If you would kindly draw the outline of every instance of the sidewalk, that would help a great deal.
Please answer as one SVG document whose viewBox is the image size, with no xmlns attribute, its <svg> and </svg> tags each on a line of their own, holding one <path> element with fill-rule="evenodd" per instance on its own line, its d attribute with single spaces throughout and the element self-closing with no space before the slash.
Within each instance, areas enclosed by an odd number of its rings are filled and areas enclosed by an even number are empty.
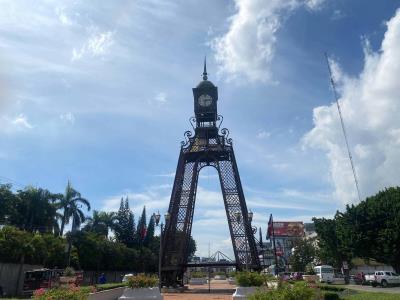
<svg viewBox="0 0 400 300">
<path fill-rule="evenodd" d="M 169 293 L 164 294 L 164 299 L 167 300 L 209 300 L 213 299 L 224 300 L 231 300 L 233 292 L 227 292 L 236 288 L 236 285 L 231 285 L 225 280 L 212 280 L 210 285 L 211 293 L 208 293 L 208 288 L 209 288 L 208 284 L 202 285 L 189 285 L 189 291 L 184 293 L 171 294 Z M 221 291 L 227 291 L 222 293 Z"/>
</svg>

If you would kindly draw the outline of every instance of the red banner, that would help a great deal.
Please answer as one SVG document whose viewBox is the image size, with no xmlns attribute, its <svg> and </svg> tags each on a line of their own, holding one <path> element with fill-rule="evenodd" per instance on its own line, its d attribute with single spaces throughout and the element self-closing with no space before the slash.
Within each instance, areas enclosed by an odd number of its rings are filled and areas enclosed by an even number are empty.
<svg viewBox="0 0 400 300">
<path fill-rule="evenodd" d="M 275 236 L 288 236 L 299 237 L 304 236 L 304 227 L 303 222 L 273 222 L 273 232 Z M 272 237 L 272 222 L 268 224 L 268 234 L 269 232 Z"/>
</svg>

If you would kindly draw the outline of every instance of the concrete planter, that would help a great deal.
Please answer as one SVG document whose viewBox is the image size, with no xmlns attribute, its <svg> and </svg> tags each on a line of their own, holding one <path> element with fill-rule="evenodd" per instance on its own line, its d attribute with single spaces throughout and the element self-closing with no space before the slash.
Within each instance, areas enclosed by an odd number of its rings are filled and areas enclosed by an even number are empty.
<svg viewBox="0 0 400 300">
<path fill-rule="evenodd" d="M 315 275 L 303 275 L 303 279 L 306 281 L 311 283 L 315 283 L 317 279 L 317 276 Z"/>
<path fill-rule="evenodd" d="M 235 292 L 232 297 L 232 299 L 237 300 L 246 300 L 248 296 L 256 292 L 257 288 L 258 287 L 239 287 L 241 286 L 237 287 Z"/>
<path fill-rule="evenodd" d="M 163 300 L 163 296 L 161 295 L 158 287 L 154 287 L 150 288 L 135 288 L 133 289 L 129 288 L 125 288 L 122 295 L 117 299 L 122 300 Z"/>
<path fill-rule="evenodd" d="M 267 283 L 267 287 L 270 289 L 277 289 L 278 287 L 278 282 L 276 281 L 268 281 Z"/>
<path fill-rule="evenodd" d="M 192 278 L 189 280 L 189 284 L 192 285 L 203 285 L 207 283 L 207 279 L 205 278 Z"/>
<path fill-rule="evenodd" d="M 61 285 L 65 285 L 74 284 L 76 281 L 76 276 L 60 276 L 59 279 Z"/>
<path fill-rule="evenodd" d="M 120 288 L 109 289 L 111 290 L 106 290 L 94 293 L 90 293 L 88 299 L 89 300 L 114 300 L 119 298 L 123 293 L 125 289 L 125 287 L 118 287 Z"/>
</svg>

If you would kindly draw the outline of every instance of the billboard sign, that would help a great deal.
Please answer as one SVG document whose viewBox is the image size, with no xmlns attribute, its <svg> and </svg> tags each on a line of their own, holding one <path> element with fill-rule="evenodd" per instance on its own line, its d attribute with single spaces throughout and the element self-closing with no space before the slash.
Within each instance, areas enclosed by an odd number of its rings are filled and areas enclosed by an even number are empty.
<svg viewBox="0 0 400 300">
<path fill-rule="evenodd" d="M 279 222 L 273 222 L 273 227 L 274 235 L 277 236 L 297 237 L 301 237 L 304 236 L 304 226 L 303 222 L 281 222 L 277 221 Z M 272 224 L 270 223 L 268 227 L 268 234 L 269 232 L 272 236 L 272 228 L 270 228 Z"/>
</svg>

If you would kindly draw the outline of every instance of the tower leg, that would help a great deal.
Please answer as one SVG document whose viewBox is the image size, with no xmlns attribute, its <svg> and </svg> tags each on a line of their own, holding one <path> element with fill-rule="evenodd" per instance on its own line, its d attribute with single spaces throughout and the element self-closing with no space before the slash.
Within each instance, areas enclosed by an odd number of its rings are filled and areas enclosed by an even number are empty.
<svg viewBox="0 0 400 300">
<path fill-rule="evenodd" d="M 218 164 L 218 171 L 224 202 L 234 252 L 237 268 L 240 270 L 246 267 L 259 270 L 260 266 L 256 245 L 251 226 L 251 224 L 248 219 L 248 212 L 237 166 L 233 150 L 228 155 L 229 160 L 219 161 Z M 240 217 L 237 217 L 238 212 Z"/>
<path fill-rule="evenodd" d="M 183 275 L 187 261 L 187 249 L 191 232 L 196 193 L 198 178 L 198 162 L 188 161 L 185 154 L 181 151 L 179 159 L 172 193 L 169 207 L 170 219 L 165 228 L 163 243 L 163 252 L 161 272 L 163 284 L 169 286 L 173 286 L 183 281 Z"/>
</svg>

